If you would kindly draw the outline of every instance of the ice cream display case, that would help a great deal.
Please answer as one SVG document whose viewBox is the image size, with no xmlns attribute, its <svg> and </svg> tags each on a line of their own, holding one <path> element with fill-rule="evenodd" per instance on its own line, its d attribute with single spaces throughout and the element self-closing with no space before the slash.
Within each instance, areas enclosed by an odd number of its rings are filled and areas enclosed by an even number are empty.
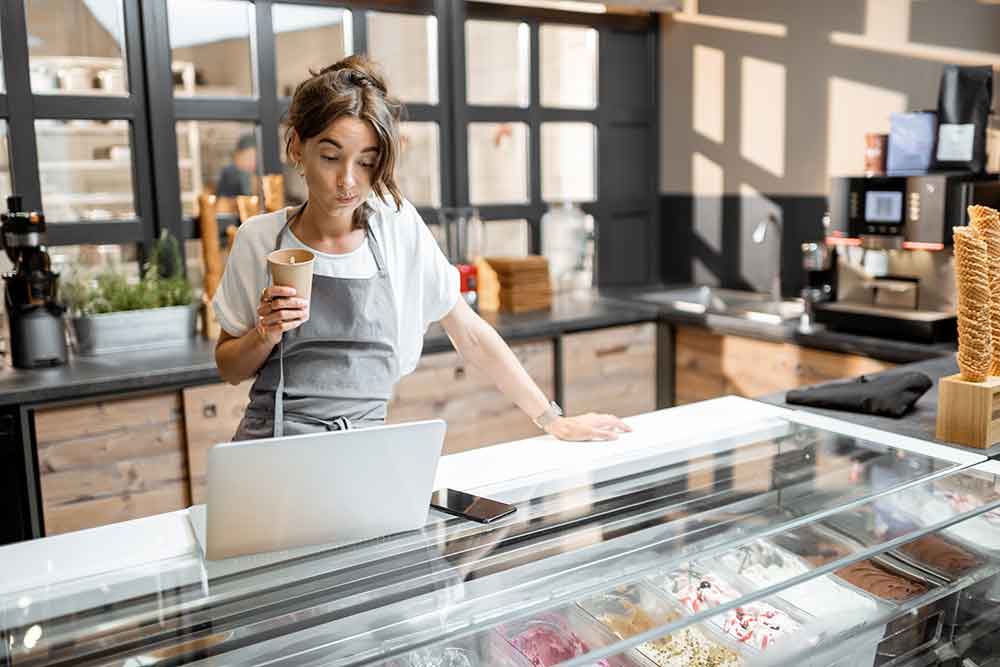
<svg viewBox="0 0 1000 667">
<path fill-rule="evenodd" d="M 478 665 L 542 666 L 847 665 L 932 664 L 952 657 L 989 655 L 1000 610 L 1000 467 L 978 456 L 833 420 L 744 401 L 725 399 L 641 416 L 631 421 L 640 438 L 591 460 L 478 485 L 475 492 L 518 505 L 515 515 L 486 526 L 431 513 L 425 529 L 358 544 L 212 562 L 193 552 L 101 569 L 57 581 L 38 572 L 0 587 L 1 665 L 361 665 L 463 667 Z"/>
</svg>

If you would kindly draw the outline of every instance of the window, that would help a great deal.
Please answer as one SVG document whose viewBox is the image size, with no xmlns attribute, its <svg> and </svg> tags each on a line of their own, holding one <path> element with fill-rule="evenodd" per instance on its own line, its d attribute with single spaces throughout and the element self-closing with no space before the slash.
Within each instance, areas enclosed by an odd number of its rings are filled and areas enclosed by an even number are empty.
<svg viewBox="0 0 1000 667">
<path fill-rule="evenodd" d="M 593 109 L 597 107 L 597 31 L 591 28 L 556 25 L 542 25 L 539 30 L 540 49 L 541 103 L 547 107 Z"/>
<path fill-rule="evenodd" d="M 68 120 L 38 119 L 35 123 L 38 152 L 38 164 L 43 210 L 50 221 L 100 220 L 127 219 L 136 217 L 132 175 L 132 149 L 130 123 L 123 120 L 103 121 L 88 119 Z"/>
<path fill-rule="evenodd" d="M 370 56 L 381 66 L 387 76 L 389 88 L 403 102 L 437 105 L 438 98 L 437 19 L 432 16 L 411 15 L 377 12 L 369 12 L 367 16 L 368 46 Z"/>
<path fill-rule="evenodd" d="M 542 197 L 545 202 L 566 201 L 586 202 L 596 200 L 596 127 L 589 123 L 542 123 L 541 128 L 541 163 Z"/>
<path fill-rule="evenodd" d="M 168 22 L 175 96 L 211 96 L 215 97 L 250 96 L 254 94 L 254 67 L 251 57 L 251 36 L 254 23 L 254 6 L 243 0 L 167 0 Z"/>
<path fill-rule="evenodd" d="M 309 75 L 310 70 L 316 71 L 343 58 L 353 51 L 352 12 L 343 9 L 301 5 L 274 4 L 272 8 L 272 25 L 275 36 L 275 57 L 277 73 L 277 96 L 290 97 L 298 84 Z"/>
<path fill-rule="evenodd" d="M 441 207 L 441 176 L 439 136 L 439 127 L 437 123 L 429 122 L 402 122 L 400 126 L 400 135 L 401 151 L 396 171 L 397 183 L 403 194 L 416 207 Z"/>
<path fill-rule="evenodd" d="M 392 2 L 354 3 L 329 0 L 8 0 L 0 34 L 0 60 L 29 75 L 0 83 L 0 199 L 16 186 L 29 208 L 41 208 L 50 222 L 49 243 L 79 254 L 132 261 L 146 254 L 142 245 L 165 229 L 184 241 L 197 239 L 197 195 L 208 190 L 222 194 L 259 193 L 262 175 L 283 174 L 285 204 L 299 203 L 307 197 L 305 184 L 285 158 L 280 123 L 294 89 L 308 74 L 352 53 L 365 53 L 384 70 L 392 94 L 405 103 L 396 178 L 402 192 L 432 226 L 441 207 L 477 206 L 498 247 L 515 252 L 538 251 L 539 222 L 548 202 L 575 200 L 599 217 L 599 185 L 617 176 L 598 173 L 597 146 L 632 156 L 646 134 L 631 115 L 624 130 L 599 102 L 598 48 L 610 54 L 602 63 L 637 62 L 643 48 L 622 44 L 646 18 L 565 12 L 536 4 L 516 13 L 485 3 Z M 10 35 L 23 12 L 28 42 L 12 53 Z M 197 241 L 188 245 L 193 273 L 197 271 Z M 8 158 L 8 136 L 20 140 Z M 628 129 L 628 143 L 611 139 Z M 459 61 L 441 62 L 442 52 Z M 9 104 L 30 97 L 31 105 Z"/>
<path fill-rule="evenodd" d="M 528 127 L 526 123 L 470 123 L 468 131 L 468 148 L 470 200 L 472 204 L 516 204 L 529 203 L 528 184 Z"/>
<path fill-rule="evenodd" d="M 466 24 L 466 87 L 468 104 L 479 105 L 528 107 L 530 95 L 530 35 L 527 23 L 468 20 Z"/>
<path fill-rule="evenodd" d="M 12 193 L 12 185 L 9 155 L 8 134 L 8 124 L 5 120 L 0 120 L 0 202 L 5 202 L 7 197 Z"/>
<path fill-rule="evenodd" d="M 213 192 L 224 197 L 234 197 L 241 195 L 259 194 L 259 150 L 255 124 L 251 123 L 227 121 L 180 121 L 176 127 L 179 172 L 180 176 L 182 211 L 185 216 L 193 216 L 197 208 L 197 196 L 203 192 Z"/>
<path fill-rule="evenodd" d="M 121 95 L 128 93 L 127 77 L 125 72 L 124 21 L 122 0 L 26 0 L 31 90 L 34 94 Z"/>
</svg>

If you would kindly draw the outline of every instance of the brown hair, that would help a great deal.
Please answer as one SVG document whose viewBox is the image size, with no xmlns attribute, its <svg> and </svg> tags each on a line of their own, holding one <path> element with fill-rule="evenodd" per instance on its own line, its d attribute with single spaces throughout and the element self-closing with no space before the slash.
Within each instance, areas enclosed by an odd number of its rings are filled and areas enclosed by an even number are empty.
<svg viewBox="0 0 1000 667">
<path fill-rule="evenodd" d="M 398 100 L 389 96 L 384 78 L 373 63 L 363 56 L 351 55 L 317 72 L 310 70 L 310 76 L 296 87 L 284 123 L 286 127 L 284 135 L 286 156 L 294 162 L 291 151 L 295 133 L 302 142 L 319 135 L 333 122 L 342 117 L 348 116 L 369 122 L 377 137 L 379 153 L 372 177 L 372 190 L 383 200 L 390 194 L 398 210 L 402 205 L 403 198 L 395 180 L 395 167 L 399 152 L 398 122 L 403 108 Z M 353 228 L 364 228 L 372 210 L 366 201 L 354 213 Z"/>
</svg>

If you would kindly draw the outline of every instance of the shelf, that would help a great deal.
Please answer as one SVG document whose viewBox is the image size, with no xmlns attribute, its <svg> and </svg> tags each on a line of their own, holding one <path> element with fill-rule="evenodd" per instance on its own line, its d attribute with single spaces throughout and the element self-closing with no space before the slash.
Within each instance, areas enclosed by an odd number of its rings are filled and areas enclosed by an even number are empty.
<svg viewBox="0 0 1000 667">
<path fill-rule="evenodd" d="M 130 134 L 129 127 L 111 126 L 95 121 L 85 124 L 69 124 L 65 121 L 50 121 L 58 124 L 48 124 L 48 119 L 42 119 L 36 122 L 35 130 L 37 135 L 79 135 L 84 134 L 107 135 L 114 135 L 121 136 L 127 140 Z M 78 121 L 68 121 L 68 123 L 75 123 Z M 114 121 L 118 122 L 129 122 L 127 121 Z M 39 126 L 39 122 L 45 123 Z"/>
<path fill-rule="evenodd" d="M 134 203 L 134 198 L 131 194 L 117 193 L 81 193 L 59 194 L 42 194 L 43 205 L 47 206 L 60 205 L 76 206 L 99 205 L 130 204 Z M 182 201 L 194 201 L 198 198 L 193 191 L 181 194 Z"/>
<path fill-rule="evenodd" d="M 109 160 L 96 159 L 92 160 L 46 161 L 39 163 L 39 170 L 70 170 L 75 169 L 93 171 L 116 171 L 120 170 L 131 169 L 133 163 L 129 160 Z M 183 159 L 178 162 L 179 169 L 188 169 L 192 168 L 193 164 L 192 160 L 188 159 Z"/>
</svg>

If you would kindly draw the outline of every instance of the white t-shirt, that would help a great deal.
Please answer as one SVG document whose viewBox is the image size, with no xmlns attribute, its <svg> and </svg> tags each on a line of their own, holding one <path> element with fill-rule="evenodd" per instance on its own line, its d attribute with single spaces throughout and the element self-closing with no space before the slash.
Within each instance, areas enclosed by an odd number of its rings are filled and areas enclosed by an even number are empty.
<svg viewBox="0 0 1000 667">
<path fill-rule="evenodd" d="M 401 374 L 406 375 L 414 370 L 421 354 L 424 336 L 430 324 L 444 318 L 456 304 L 460 296 L 458 271 L 447 259 L 416 210 L 407 200 L 398 212 L 393 203 L 385 203 L 373 194 L 368 201 L 375 211 L 369 218 L 369 225 L 386 263 L 397 313 L 399 338 L 397 344 Z M 221 282 L 213 300 L 213 307 L 222 328 L 232 336 L 241 337 L 255 325 L 261 292 L 268 284 L 266 255 L 275 249 L 276 238 L 292 209 L 252 217 L 239 227 Z M 376 273 L 376 264 L 366 239 L 357 250 L 343 254 L 322 253 L 310 248 L 317 255 L 313 270 L 317 274 L 341 278 L 368 278 Z M 282 247 L 308 247 L 292 234 L 286 233 L 282 240 Z"/>
</svg>

